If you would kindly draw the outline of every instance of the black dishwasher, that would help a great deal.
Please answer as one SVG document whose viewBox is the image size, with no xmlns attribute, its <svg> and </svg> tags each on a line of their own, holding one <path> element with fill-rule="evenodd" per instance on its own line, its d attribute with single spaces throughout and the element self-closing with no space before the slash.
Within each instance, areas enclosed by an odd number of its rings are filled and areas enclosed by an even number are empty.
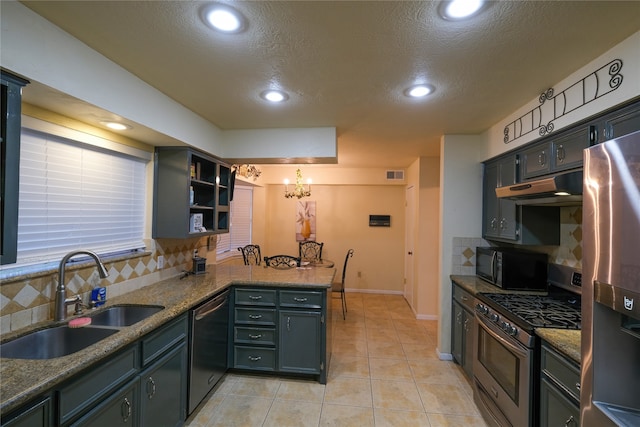
<svg viewBox="0 0 640 427">
<path fill-rule="evenodd" d="M 188 414 L 192 413 L 207 394 L 223 376 L 227 369 L 228 324 L 229 318 L 229 291 L 227 290 L 195 308 L 191 310 L 190 323 L 190 330 L 189 381 Z"/>
</svg>

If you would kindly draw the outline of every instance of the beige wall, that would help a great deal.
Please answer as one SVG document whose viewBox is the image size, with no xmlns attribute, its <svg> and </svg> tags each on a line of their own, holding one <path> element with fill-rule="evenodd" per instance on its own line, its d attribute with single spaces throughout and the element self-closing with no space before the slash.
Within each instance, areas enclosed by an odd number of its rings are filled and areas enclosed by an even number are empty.
<svg viewBox="0 0 640 427">
<path fill-rule="evenodd" d="M 402 292 L 404 272 L 404 186 L 352 185 L 313 185 L 311 197 L 304 200 L 316 201 L 317 241 L 324 242 L 323 257 L 336 261 L 336 278 L 340 277 L 342 267 L 347 250 L 353 247 L 355 256 L 349 261 L 346 289 L 368 292 Z M 298 254 L 298 244 L 295 239 L 295 227 L 296 199 L 286 199 L 283 195 L 282 184 L 274 184 L 255 191 L 257 196 L 254 202 L 254 242 L 261 246 L 263 255 Z M 368 227 L 369 214 L 391 214 L 391 227 Z"/>
</svg>

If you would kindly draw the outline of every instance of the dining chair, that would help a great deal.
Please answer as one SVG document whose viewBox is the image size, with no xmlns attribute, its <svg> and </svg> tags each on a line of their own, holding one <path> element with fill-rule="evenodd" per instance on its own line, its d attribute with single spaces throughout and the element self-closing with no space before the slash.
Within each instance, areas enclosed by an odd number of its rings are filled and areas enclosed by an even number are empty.
<svg viewBox="0 0 640 427">
<path fill-rule="evenodd" d="M 278 269 L 287 269 L 291 268 L 300 267 L 301 263 L 301 258 L 289 255 L 276 255 L 271 257 L 264 257 L 265 267 L 270 267 Z"/>
<path fill-rule="evenodd" d="M 324 243 L 320 243 L 313 241 L 307 241 L 303 242 L 299 242 L 299 257 L 303 260 L 318 260 L 322 259 L 322 251 Z"/>
<path fill-rule="evenodd" d="M 354 250 L 349 248 L 346 255 L 342 275 L 342 279 L 340 282 L 336 282 L 332 283 L 332 292 L 340 293 L 340 296 L 342 304 L 343 320 L 346 320 L 346 315 L 347 309 L 345 293 L 345 282 L 346 278 L 347 266 L 349 259 L 353 256 Z"/>
<path fill-rule="evenodd" d="M 243 247 L 239 247 L 236 249 L 242 253 L 243 259 L 245 265 L 260 265 L 262 260 L 261 253 L 259 245 L 250 244 Z"/>
</svg>

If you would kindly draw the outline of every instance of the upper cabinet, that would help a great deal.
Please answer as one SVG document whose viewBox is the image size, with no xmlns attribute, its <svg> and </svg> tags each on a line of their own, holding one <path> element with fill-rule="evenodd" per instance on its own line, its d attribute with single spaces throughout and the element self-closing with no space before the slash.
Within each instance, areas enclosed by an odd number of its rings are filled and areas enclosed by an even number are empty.
<svg viewBox="0 0 640 427">
<path fill-rule="evenodd" d="M 604 141 L 635 132 L 636 131 L 640 130 L 640 101 L 604 116 L 602 126 L 601 141 Z"/>
<path fill-rule="evenodd" d="M 29 82 L 2 70 L 0 79 L 1 85 L 1 115 L 0 131 L 1 153 L 0 157 L 1 161 L 0 174 L 1 174 L 0 195 L 1 206 L 0 253 L 0 265 L 16 263 L 17 247 L 19 176 L 21 117 L 21 89 Z"/>
<path fill-rule="evenodd" d="M 510 155 L 485 164 L 483 185 L 484 191 L 483 216 L 483 236 L 488 239 L 494 238 L 512 240 L 517 240 L 516 229 L 516 207 L 515 202 L 505 199 L 498 199 L 494 190 L 498 187 L 514 184 L 518 181 L 518 170 L 519 158 L 514 155 Z"/>
<path fill-rule="evenodd" d="M 195 150 L 181 147 L 158 147 L 155 154 L 153 230 L 153 238 L 177 238 L 196 237 L 211 234 L 229 232 L 229 210 L 232 191 L 230 166 L 219 160 Z"/>
</svg>

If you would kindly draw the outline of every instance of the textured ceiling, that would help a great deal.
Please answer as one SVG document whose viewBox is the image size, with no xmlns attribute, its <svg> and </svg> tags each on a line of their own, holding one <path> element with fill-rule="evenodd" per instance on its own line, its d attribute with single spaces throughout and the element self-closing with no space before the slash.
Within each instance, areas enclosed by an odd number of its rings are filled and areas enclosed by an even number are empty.
<svg viewBox="0 0 640 427">
<path fill-rule="evenodd" d="M 353 167 L 407 167 L 417 156 L 438 156 L 441 134 L 475 134 L 483 131 L 633 33 L 640 30 L 640 1 L 505 1 L 493 3 L 481 14 L 469 22 L 451 22 L 440 19 L 437 12 L 438 2 L 396 1 L 273 1 L 229 2 L 249 20 L 247 30 L 237 35 L 220 35 L 203 24 L 198 13 L 207 2 L 175 1 L 26 1 L 22 3 L 178 102 L 223 129 L 243 129 L 334 126 L 338 129 L 338 165 Z M 30 96 L 25 89 L 27 101 L 91 123 L 90 109 L 62 105 L 65 96 Z M 401 94 L 408 85 L 424 81 L 435 86 L 435 94 L 421 100 L 408 99 Z M 281 88 L 290 94 L 288 103 L 271 107 L 259 98 L 259 93 L 266 88 Z"/>
</svg>

